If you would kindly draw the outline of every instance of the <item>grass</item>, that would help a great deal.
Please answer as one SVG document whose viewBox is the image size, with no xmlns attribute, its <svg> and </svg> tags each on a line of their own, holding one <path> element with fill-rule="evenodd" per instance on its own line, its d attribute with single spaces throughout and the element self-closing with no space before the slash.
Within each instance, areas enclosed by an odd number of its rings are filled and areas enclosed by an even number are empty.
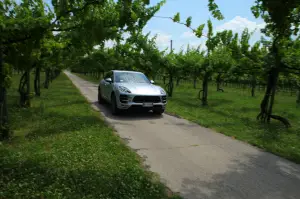
<svg viewBox="0 0 300 199">
<path fill-rule="evenodd" d="M 289 94 L 278 93 L 275 99 L 274 114 L 284 116 L 290 120 L 292 127 L 287 130 L 280 122 L 272 120 L 270 124 L 263 124 L 255 119 L 260 110 L 259 107 L 263 95 L 263 91 L 258 91 L 255 98 L 250 96 L 250 89 L 245 89 L 224 87 L 225 92 L 216 92 L 216 86 L 210 83 L 208 101 L 209 105 L 205 107 L 201 106 L 201 102 L 197 99 L 198 89 L 193 89 L 192 84 L 184 83 L 174 89 L 173 97 L 168 99 L 167 112 L 181 116 L 181 117 L 217 131 L 226 135 L 243 141 L 261 148 L 295 162 L 300 163 L 300 112 L 300 107 L 296 103 L 296 97 Z M 94 82 L 100 82 L 97 79 L 79 74 L 79 76 Z"/>
<path fill-rule="evenodd" d="M 92 110 L 90 106 L 66 76 L 62 74 L 51 84 L 49 90 L 42 89 L 42 97 L 32 99 L 32 107 L 28 109 L 22 109 L 17 106 L 18 98 L 16 88 L 19 77 L 14 76 L 14 83 L 8 94 L 9 107 L 11 127 L 15 133 L 13 139 L 0 143 L 0 198 L 114 198 L 131 198 L 143 198 L 147 199 L 158 198 L 168 198 L 164 187 L 153 174 L 143 169 L 140 160 L 135 153 L 125 146 L 118 136 L 114 134 L 113 130 L 104 123 L 97 112 Z"/>
</svg>

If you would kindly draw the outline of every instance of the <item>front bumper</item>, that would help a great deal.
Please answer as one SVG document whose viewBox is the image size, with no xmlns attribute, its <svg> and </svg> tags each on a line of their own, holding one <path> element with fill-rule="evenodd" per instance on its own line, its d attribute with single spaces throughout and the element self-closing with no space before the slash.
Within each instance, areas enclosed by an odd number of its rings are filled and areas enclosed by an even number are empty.
<svg viewBox="0 0 300 199">
<path fill-rule="evenodd" d="M 119 94 L 117 97 L 117 107 L 120 109 L 128 109 L 132 107 L 139 108 L 145 108 L 149 109 L 160 108 L 165 109 L 167 103 L 166 96 L 167 95 L 144 95 L 124 94 Z M 153 97 L 157 98 L 154 100 L 148 99 Z M 143 100 L 143 98 L 147 99 L 148 100 Z M 159 96 L 160 100 L 157 99 Z M 153 106 L 148 106 L 148 105 L 152 105 Z M 138 100 L 134 100 L 137 99 L 138 97 Z"/>
</svg>

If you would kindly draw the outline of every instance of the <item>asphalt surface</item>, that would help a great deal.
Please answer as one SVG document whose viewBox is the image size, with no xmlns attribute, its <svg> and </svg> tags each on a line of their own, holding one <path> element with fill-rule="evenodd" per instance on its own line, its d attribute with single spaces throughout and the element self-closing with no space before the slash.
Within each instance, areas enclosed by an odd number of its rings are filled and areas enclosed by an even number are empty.
<svg viewBox="0 0 300 199">
<path fill-rule="evenodd" d="M 161 116 L 156 116 L 150 112 L 148 113 L 134 113 L 136 112 L 123 113 L 118 116 L 111 116 L 109 105 L 99 105 L 97 102 L 97 85 L 84 80 L 68 72 L 65 72 L 96 110 L 100 110 L 101 113 L 105 118 L 114 128 L 122 139 L 127 140 L 127 144 L 145 159 L 145 163 L 150 170 L 159 174 L 162 180 L 173 192 L 180 192 L 183 197 L 189 199 L 296 199 L 300 199 L 300 165 L 291 162 L 279 157 L 258 149 L 245 143 L 235 140 L 216 132 L 185 120 L 165 114 Z"/>
</svg>

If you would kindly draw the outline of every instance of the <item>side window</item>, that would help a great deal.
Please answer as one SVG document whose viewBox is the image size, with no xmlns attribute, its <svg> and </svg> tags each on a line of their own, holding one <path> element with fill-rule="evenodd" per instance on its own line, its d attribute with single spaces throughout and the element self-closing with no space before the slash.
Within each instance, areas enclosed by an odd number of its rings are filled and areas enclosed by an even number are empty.
<svg viewBox="0 0 300 199">
<path fill-rule="evenodd" d="M 104 78 L 106 79 L 107 78 L 112 78 L 112 71 L 108 71 L 110 72 L 107 72 Z"/>
<path fill-rule="evenodd" d="M 111 77 L 113 83 L 114 81 L 114 74 L 115 73 L 111 72 Z"/>
<path fill-rule="evenodd" d="M 110 71 L 107 73 L 106 74 L 104 78 L 106 79 L 107 78 L 111 78 L 113 83 L 114 81 L 114 76 L 112 71 Z"/>
</svg>

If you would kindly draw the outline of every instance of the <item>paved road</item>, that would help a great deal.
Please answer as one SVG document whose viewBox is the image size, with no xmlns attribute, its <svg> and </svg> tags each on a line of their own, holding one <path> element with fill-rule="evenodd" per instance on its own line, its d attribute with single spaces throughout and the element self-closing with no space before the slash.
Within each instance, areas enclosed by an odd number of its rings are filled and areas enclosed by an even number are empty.
<svg viewBox="0 0 300 199">
<path fill-rule="evenodd" d="M 162 116 L 156 116 L 150 113 L 133 113 L 123 114 L 119 116 L 112 116 L 107 106 L 97 105 L 97 85 L 83 80 L 76 76 L 66 72 L 69 77 L 82 93 L 93 105 L 94 109 L 99 109 L 101 113 L 114 127 L 122 138 L 128 140 L 128 145 L 135 150 L 141 156 L 145 158 L 145 163 L 149 166 L 150 170 L 159 174 L 164 182 L 175 192 L 180 192 L 184 198 L 193 199 L 293 199 L 300 199 L 300 165 L 295 164 L 286 160 L 260 150 L 247 144 L 237 141 L 208 129 L 181 119 L 165 114 Z"/>
</svg>

